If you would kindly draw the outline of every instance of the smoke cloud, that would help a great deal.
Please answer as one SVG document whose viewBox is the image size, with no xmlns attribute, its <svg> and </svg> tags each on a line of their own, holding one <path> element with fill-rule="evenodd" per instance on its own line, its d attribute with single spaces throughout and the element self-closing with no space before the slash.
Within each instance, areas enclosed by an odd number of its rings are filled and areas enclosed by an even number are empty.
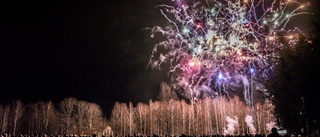
<svg viewBox="0 0 320 137">
<path fill-rule="evenodd" d="M 224 128 L 224 134 L 233 135 L 236 130 L 236 129 L 238 126 L 238 118 L 236 117 L 232 118 L 228 116 L 227 115 L 226 120 L 228 124 L 227 123 L 227 128 Z"/>
<path fill-rule="evenodd" d="M 249 128 L 251 134 L 256 134 L 256 130 L 253 123 L 254 123 L 253 117 L 249 115 L 246 115 L 245 120 L 246 123 Z"/>
<path fill-rule="evenodd" d="M 271 132 L 271 130 L 273 127 L 278 128 L 278 127 L 274 121 L 272 121 L 266 124 L 266 129 Z"/>
</svg>

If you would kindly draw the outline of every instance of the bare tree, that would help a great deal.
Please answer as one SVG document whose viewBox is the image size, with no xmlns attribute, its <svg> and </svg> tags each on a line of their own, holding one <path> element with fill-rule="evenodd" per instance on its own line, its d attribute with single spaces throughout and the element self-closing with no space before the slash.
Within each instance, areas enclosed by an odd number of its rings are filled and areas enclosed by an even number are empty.
<svg viewBox="0 0 320 137">
<path fill-rule="evenodd" d="M 115 103 L 112 110 L 110 119 L 111 123 L 111 125 L 116 134 L 119 134 L 121 136 L 122 127 L 121 124 L 118 124 L 122 122 L 121 120 L 122 120 L 121 110 L 121 106 L 119 102 L 115 102 Z"/>
<path fill-rule="evenodd" d="M 0 126 L 1 130 L 1 134 L 4 134 L 7 130 L 8 123 L 10 110 L 10 105 L 3 105 L 5 106 L 0 105 L 0 112 L 1 118 L 0 116 L 1 120 L 1 128 Z"/>
<path fill-rule="evenodd" d="M 85 101 L 78 101 L 75 106 L 75 114 L 76 122 L 77 122 L 76 126 L 78 130 L 78 135 L 81 135 L 83 128 L 83 126 L 85 123 L 86 118 L 85 117 L 88 110 L 88 103 Z"/>
<path fill-rule="evenodd" d="M 261 125 L 263 116 L 262 118 L 263 115 L 262 108 L 262 107 L 260 103 L 258 103 L 254 105 L 255 111 L 255 117 L 256 121 L 255 125 L 257 128 L 257 133 L 261 133 L 262 132 Z"/>
<path fill-rule="evenodd" d="M 181 133 L 185 134 L 187 133 L 187 129 L 186 127 L 188 126 L 186 126 L 188 122 L 187 119 L 188 121 L 187 115 L 188 117 L 187 113 L 189 109 L 190 105 L 189 104 L 188 105 L 186 101 L 182 100 L 180 102 L 181 110 L 180 108 L 181 112 L 181 125 L 182 123 L 181 127 L 182 127 Z"/>
<path fill-rule="evenodd" d="M 12 133 L 14 137 L 16 134 L 16 133 L 18 121 L 21 117 L 23 115 L 24 109 L 23 103 L 19 100 L 16 100 L 13 104 L 12 110 L 13 122 L 13 133 Z"/>
<path fill-rule="evenodd" d="M 149 133 L 152 134 L 160 134 L 159 123 L 160 120 L 159 111 L 160 113 L 159 109 L 160 107 L 159 102 L 155 101 L 156 102 L 152 102 L 150 99 L 149 104 L 149 120 L 150 126 Z"/>
<path fill-rule="evenodd" d="M 129 135 L 131 136 L 133 135 L 133 131 L 135 127 L 134 122 L 134 112 L 135 114 L 132 102 L 129 102 L 129 107 L 125 112 L 127 117 L 127 121 L 129 128 Z"/>
<path fill-rule="evenodd" d="M 122 103 L 120 104 L 121 106 L 122 119 L 121 121 L 122 131 L 121 135 L 124 135 L 125 136 L 130 134 L 130 124 L 132 124 L 128 121 L 130 121 L 130 110 L 127 104 L 126 103 Z"/>
<path fill-rule="evenodd" d="M 153 123 L 154 120 L 154 116 L 153 115 L 154 111 L 153 104 L 152 100 L 149 100 L 149 109 L 148 110 L 149 114 L 148 118 L 149 118 L 148 122 L 149 120 L 149 134 L 151 134 L 155 131 L 153 130 L 154 124 L 153 125 L 154 121 Z"/>
<path fill-rule="evenodd" d="M 77 102 L 77 99 L 72 97 L 68 97 L 70 98 L 67 98 L 63 100 L 59 103 L 59 110 L 61 119 L 63 126 L 63 132 L 66 133 L 70 133 L 70 127 L 72 123 L 74 123 L 73 119 L 72 118 L 74 111 L 74 107 Z"/>
<path fill-rule="evenodd" d="M 53 101 L 49 101 L 46 103 L 42 103 L 41 106 L 41 110 L 43 118 L 43 123 L 44 131 L 42 132 L 47 133 L 48 133 L 48 130 L 49 122 L 52 120 L 50 119 L 54 113 L 54 106 L 52 102 Z"/>
<path fill-rule="evenodd" d="M 173 135 L 174 129 L 174 117 L 175 109 L 176 109 L 174 105 L 173 105 L 175 101 L 176 100 L 171 99 L 168 101 L 164 101 L 167 102 L 162 105 L 166 105 L 165 108 L 166 106 L 165 116 L 166 122 L 165 126 L 166 124 L 166 134 L 170 136 L 175 136 Z"/>
<path fill-rule="evenodd" d="M 234 106 L 231 108 L 233 111 L 234 116 L 237 116 L 238 118 L 242 118 L 240 117 L 244 118 L 245 113 L 244 115 L 243 110 L 244 109 L 246 109 L 246 107 L 244 103 L 245 102 L 242 102 L 238 96 L 236 96 L 232 99 L 231 104 Z M 240 134 L 240 124 L 237 129 L 237 134 Z M 244 123 L 244 120 L 241 119 L 240 123 L 237 124 Z"/>
<path fill-rule="evenodd" d="M 39 134 L 41 132 L 40 129 L 41 125 L 40 124 L 41 119 L 39 113 L 40 112 L 41 112 L 40 108 L 38 106 L 39 102 L 38 104 L 30 104 L 28 105 L 28 109 L 27 113 L 29 116 L 28 120 L 29 130 L 28 128 L 29 132 L 30 133 Z"/>
<path fill-rule="evenodd" d="M 89 130 L 90 135 L 92 134 L 92 130 L 94 126 L 95 128 L 98 124 L 98 122 L 102 120 L 102 112 L 99 105 L 98 105 L 94 103 L 88 103 L 88 109 L 87 116 L 88 120 Z"/>
<path fill-rule="evenodd" d="M 142 103 L 138 103 L 136 107 L 137 117 L 136 116 L 138 125 L 140 131 L 139 132 L 140 134 L 144 134 L 145 136 L 146 132 L 146 124 L 147 120 L 146 122 L 147 119 L 148 107 L 147 105 Z"/>
<path fill-rule="evenodd" d="M 208 97 L 203 100 L 204 104 L 204 110 L 205 114 L 204 119 L 205 127 L 204 125 L 205 129 L 205 134 L 208 135 L 212 134 L 212 121 L 211 116 L 213 115 L 211 109 L 212 108 L 211 103 L 213 103 L 209 101 L 211 101 Z"/>
</svg>

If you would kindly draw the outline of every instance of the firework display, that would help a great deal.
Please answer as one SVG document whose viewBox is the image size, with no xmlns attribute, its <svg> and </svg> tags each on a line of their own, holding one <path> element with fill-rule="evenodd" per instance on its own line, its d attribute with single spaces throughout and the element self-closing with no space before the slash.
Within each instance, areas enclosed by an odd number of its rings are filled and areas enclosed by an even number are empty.
<svg viewBox="0 0 320 137">
<path fill-rule="evenodd" d="M 149 65 L 153 68 L 159 69 L 164 65 L 171 65 L 168 73 L 172 87 L 182 95 L 192 100 L 207 97 L 224 96 L 231 98 L 234 93 L 240 93 L 247 105 L 253 106 L 253 94 L 256 92 L 267 94 L 264 83 L 272 72 L 278 58 L 278 51 L 286 45 L 290 46 L 294 46 L 298 40 L 298 34 L 303 33 L 296 27 L 289 27 L 290 21 L 298 15 L 305 14 L 310 14 L 303 9 L 310 3 L 291 0 L 211 0 L 201 1 L 173 0 L 174 6 L 165 4 L 157 6 L 164 18 L 168 21 L 168 25 L 163 27 L 157 26 L 150 28 L 151 32 L 151 37 L 156 37 L 157 34 L 162 34 L 165 39 L 154 46 L 150 59 Z"/>
</svg>

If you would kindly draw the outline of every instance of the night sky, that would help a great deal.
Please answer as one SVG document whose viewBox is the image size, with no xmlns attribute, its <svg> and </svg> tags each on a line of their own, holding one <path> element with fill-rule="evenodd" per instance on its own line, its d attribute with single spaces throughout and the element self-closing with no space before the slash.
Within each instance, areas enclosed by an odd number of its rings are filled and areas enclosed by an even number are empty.
<svg viewBox="0 0 320 137">
<path fill-rule="evenodd" d="M 0 9 L 1 13 L 0 28 L 1 39 L 0 44 L 0 103 L 12 103 L 12 101 L 19 99 L 25 104 L 51 100 L 56 103 L 67 97 L 74 97 L 78 99 L 93 102 L 99 104 L 106 115 L 108 114 L 116 101 L 123 102 L 147 102 L 151 99 L 155 99 L 159 89 L 159 83 L 166 80 L 166 72 L 162 71 L 152 70 L 147 67 L 153 46 L 160 40 L 150 38 L 150 32 L 142 29 L 158 25 L 165 25 L 167 22 L 155 6 L 159 4 L 167 3 L 171 3 L 171 0 L 132 0 L 76 1 L 48 0 L 50 1 L 20 1 L 0 2 Z M 318 7 L 312 4 L 312 7 Z"/>
<path fill-rule="evenodd" d="M 155 99 L 159 89 L 159 83 L 166 79 L 165 72 L 156 71 L 147 67 L 152 48 L 156 43 L 155 39 L 150 39 L 150 32 L 142 29 L 146 27 L 151 27 L 165 21 L 163 18 L 159 18 L 160 12 L 155 7 L 159 2 L 148 0 L 119 0 L 113 1 L 105 0 L 103 1 L 43 1 L 31 2 L 29 1 L 5 3 L 1 2 L 1 28 L 0 79 L 0 99 L 1 103 L 10 103 L 14 100 L 20 99 L 25 103 L 35 103 L 39 101 L 46 101 L 51 100 L 57 103 L 63 99 L 69 97 L 74 97 L 78 99 L 96 103 L 101 106 L 105 114 L 111 110 L 115 101 L 124 102 L 147 102 L 151 99 Z"/>
</svg>

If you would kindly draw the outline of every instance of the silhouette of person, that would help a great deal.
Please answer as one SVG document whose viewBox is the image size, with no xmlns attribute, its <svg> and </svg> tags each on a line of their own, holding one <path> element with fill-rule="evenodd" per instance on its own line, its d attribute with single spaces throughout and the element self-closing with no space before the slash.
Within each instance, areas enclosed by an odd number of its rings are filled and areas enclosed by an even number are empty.
<svg viewBox="0 0 320 137">
<path fill-rule="evenodd" d="M 266 136 L 269 137 L 279 137 L 280 136 L 278 132 L 277 133 L 277 128 L 273 127 L 271 130 L 271 133 Z"/>
</svg>

